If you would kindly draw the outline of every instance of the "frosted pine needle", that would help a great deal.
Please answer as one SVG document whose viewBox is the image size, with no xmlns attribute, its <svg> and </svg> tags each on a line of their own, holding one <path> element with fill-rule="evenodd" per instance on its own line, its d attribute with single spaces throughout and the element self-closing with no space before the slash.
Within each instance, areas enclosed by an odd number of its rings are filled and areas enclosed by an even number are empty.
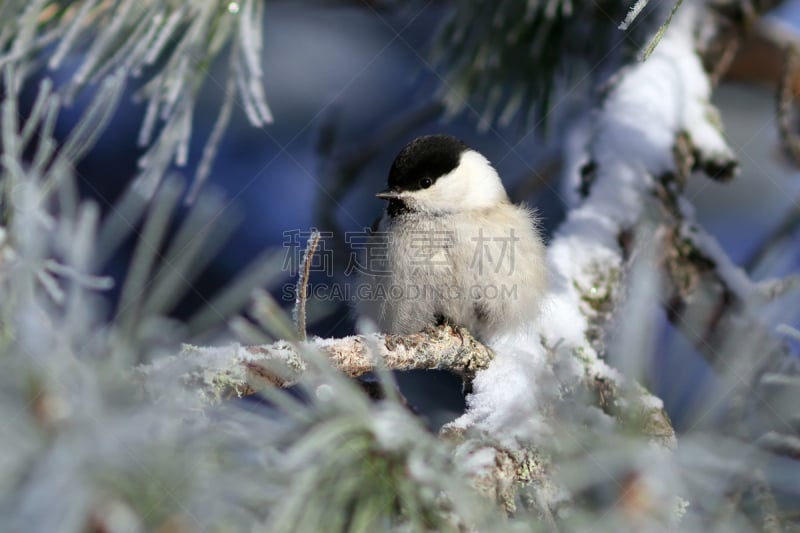
<svg viewBox="0 0 800 533">
<path fill-rule="evenodd" d="M 633 22 L 647 5 L 649 2 L 649 0 L 637 0 L 635 4 L 631 8 L 627 14 L 624 20 L 620 23 L 619 28 L 621 30 L 627 30 Z"/>
<path fill-rule="evenodd" d="M 676 13 L 682 4 L 684 0 L 677 0 L 670 13 L 667 19 L 658 30 L 650 42 L 644 50 L 641 55 L 643 61 L 648 59 L 663 37 L 667 29 L 671 23 Z"/>
<path fill-rule="evenodd" d="M 89 131 L 78 131 L 62 157 L 75 164 L 94 144 L 118 106 L 120 96 L 129 79 L 145 75 L 147 79 L 137 97 L 148 103 L 138 140 L 147 149 L 140 162 L 149 171 L 139 174 L 140 190 L 152 195 L 171 165 L 185 166 L 192 155 L 189 151 L 197 94 L 207 81 L 210 72 L 220 53 L 227 48 L 231 67 L 226 85 L 236 94 L 226 93 L 220 115 L 202 156 L 191 198 L 207 177 L 236 101 L 240 101 L 251 124 L 260 128 L 274 119 L 264 96 L 262 60 L 264 1 L 246 0 L 237 4 L 208 0 L 193 2 L 143 0 L 55 2 L 37 0 L 32 2 L 4 2 L 0 8 L 4 24 L 0 40 L 0 66 L 15 64 L 18 75 L 13 79 L 17 86 L 35 69 L 30 67 L 47 46 L 56 43 L 52 52 L 47 54 L 47 65 L 52 71 L 64 68 L 72 57 L 78 62 L 76 71 L 63 86 L 53 89 L 62 101 L 70 102 L 92 85 L 99 85 L 102 102 L 95 102 L 98 115 L 88 121 L 92 126 Z M 41 106 L 35 108 L 35 114 L 49 109 Z"/>
</svg>

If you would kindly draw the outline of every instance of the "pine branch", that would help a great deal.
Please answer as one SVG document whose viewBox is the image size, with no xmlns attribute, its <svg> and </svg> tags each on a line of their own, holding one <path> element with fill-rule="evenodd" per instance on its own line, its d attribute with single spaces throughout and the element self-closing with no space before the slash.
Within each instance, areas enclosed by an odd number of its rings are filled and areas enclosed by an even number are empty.
<svg viewBox="0 0 800 533">
<path fill-rule="evenodd" d="M 477 111 L 479 130 L 516 123 L 528 126 L 546 124 L 547 117 L 563 86 L 562 82 L 582 80 L 591 75 L 604 76 L 602 67 L 636 52 L 649 25 L 636 22 L 626 36 L 616 28 L 623 21 L 630 5 L 627 1 L 605 0 L 582 4 L 569 0 L 527 1 L 506 0 L 494 2 L 467 3 L 452 9 L 437 35 L 431 51 L 432 60 L 445 74 L 439 96 L 451 116 L 467 109 Z M 531 75 L 528 66 L 535 69 L 536 75 Z"/>
<path fill-rule="evenodd" d="M 175 379 L 200 395 L 206 405 L 216 404 L 228 398 L 252 395 L 275 387 L 286 388 L 302 383 L 307 369 L 307 358 L 321 354 L 327 362 L 347 376 L 355 378 L 382 368 L 394 371 L 423 370 L 448 370 L 471 382 L 477 373 L 488 368 L 494 358 L 493 351 L 475 339 L 465 330 L 446 325 L 410 335 L 392 335 L 376 334 L 335 339 L 315 339 L 299 343 L 279 341 L 269 345 L 253 346 L 198 347 L 186 345 L 179 356 L 164 358 L 153 364 L 138 367 L 135 372 L 137 382 L 156 399 L 163 389 L 149 389 L 151 383 L 163 383 L 163 378 Z M 514 512 L 516 495 L 520 489 L 538 487 L 547 494 L 543 501 L 553 501 L 561 490 L 554 480 L 545 455 L 529 447 L 511 448 L 501 443 L 499 437 L 479 432 L 473 433 L 466 428 L 449 425 L 442 429 L 441 437 L 468 450 L 490 449 L 495 456 L 494 467 L 477 472 L 473 482 L 482 493 L 502 503 L 508 512 Z M 663 408 L 647 399 L 650 395 L 640 387 L 627 388 L 605 372 L 587 369 L 582 386 L 600 409 L 619 420 L 622 426 L 642 435 L 659 446 L 674 447 L 675 438 L 671 423 Z M 549 508 L 543 503 L 540 511 L 550 513 Z"/>
<path fill-rule="evenodd" d="M 136 98 L 147 103 L 138 143 L 147 150 L 140 160 L 143 170 L 139 178 L 141 188 L 152 195 L 171 165 L 184 166 L 188 161 L 193 119 L 199 91 L 207 81 L 213 64 L 225 52 L 229 65 L 224 99 L 213 130 L 206 142 L 191 198 L 196 197 L 197 189 L 208 176 L 219 145 L 232 113 L 234 101 L 238 100 L 252 125 L 259 128 L 273 120 L 263 89 L 263 73 L 260 61 L 264 3 L 258 0 L 184 2 L 180 1 L 124 0 L 116 2 L 92 0 L 44 2 L 11 0 L 0 5 L 3 26 L 0 38 L 0 66 L 13 66 L 23 79 L 37 71 L 45 60 L 49 71 L 57 71 L 65 67 L 68 58 L 76 57 L 80 60 L 66 83 L 53 89 L 67 105 L 95 84 L 101 87 L 97 100 L 107 103 L 100 110 L 106 123 L 116 110 L 122 90 L 132 78 L 145 78 Z M 80 143 L 63 148 L 62 154 L 73 166 L 93 144 L 105 127 L 94 129 L 95 136 L 79 136 Z M 104 92 L 114 91 L 117 98 L 107 99 Z M 54 49 L 45 57 L 43 52 L 55 43 Z"/>
<path fill-rule="evenodd" d="M 378 365 L 393 370 L 448 370 L 470 380 L 478 370 L 485 369 L 493 358 L 491 350 L 477 341 L 465 330 L 454 330 L 450 325 L 415 334 L 403 336 L 376 334 L 368 336 L 355 336 L 338 339 L 313 339 L 305 343 L 291 343 L 282 341 L 263 346 L 208 348 L 185 345 L 182 355 L 160 361 L 157 365 L 140 367 L 137 372 L 145 385 L 152 372 L 170 374 L 189 365 L 182 373 L 184 382 L 198 383 L 205 388 L 204 393 L 209 400 L 218 401 L 228 396 L 252 394 L 268 386 L 289 387 L 299 382 L 306 367 L 303 357 L 304 353 L 319 351 L 336 368 L 353 378 L 375 371 Z"/>
<path fill-rule="evenodd" d="M 737 169 L 735 157 L 720 131 L 718 115 L 710 102 L 712 62 L 703 62 L 698 50 L 712 50 L 699 41 L 698 27 L 744 30 L 742 19 L 719 22 L 724 13 L 685 3 L 646 62 L 624 69 L 614 81 L 594 122 L 594 136 L 586 146 L 584 175 L 571 178 L 584 197 L 583 202 L 571 210 L 549 247 L 556 271 L 566 278 L 559 289 L 576 304 L 583 303 L 586 323 L 579 326 L 598 354 L 609 353 L 602 334 L 623 298 L 632 261 L 650 247 L 663 251 L 656 259 L 665 282 L 665 296 L 661 299 L 669 317 L 735 388 L 725 431 L 752 443 L 766 431 L 776 429 L 786 434 L 781 443 L 794 442 L 785 421 L 789 416 L 784 406 L 795 404 L 800 390 L 785 388 L 783 402 L 768 396 L 761 379 L 767 371 L 790 376 L 798 373 L 800 366 L 783 341 L 746 305 L 756 289 L 744 273 L 736 267 L 720 247 L 695 224 L 689 203 L 681 194 L 690 172 L 700 170 L 719 182 L 732 179 Z M 558 323 L 549 324 L 546 318 L 541 330 L 553 342 L 559 338 Z M 562 337 L 574 339 L 574 332 L 563 330 Z M 641 227 L 652 228 L 642 236 Z"/>
</svg>

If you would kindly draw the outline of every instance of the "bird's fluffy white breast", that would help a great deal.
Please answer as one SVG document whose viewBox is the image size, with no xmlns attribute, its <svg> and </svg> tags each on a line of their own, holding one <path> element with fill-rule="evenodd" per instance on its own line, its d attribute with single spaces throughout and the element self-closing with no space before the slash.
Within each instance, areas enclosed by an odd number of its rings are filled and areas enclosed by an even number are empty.
<svg viewBox="0 0 800 533">
<path fill-rule="evenodd" d="M 391 221 L 391 236 L 384 243 L 387 248 L 386 275 L 373 278 L 371 282 L 398 288 L 400 297 L 361 306 L 373 308 L 371 314 L 385 331 L 404 333 L 414 332 L 431 323 L 434 315 L 440 314 L 485 339 L 502 332 L 511 331 L 535 318 L 545 291 L 546 273 L 543 257 L 543 245 L 536 229 L 535 217 L 528 209 L 504 202 L 489 209 L 463 211 L 437 216 L 406 216 Z M 422 288 L 428 296 L 421 295 L 409 298 L 409 287 Z M 430 295 L 435 293 L 444 294 L 444 298 Z"/>
</svg>

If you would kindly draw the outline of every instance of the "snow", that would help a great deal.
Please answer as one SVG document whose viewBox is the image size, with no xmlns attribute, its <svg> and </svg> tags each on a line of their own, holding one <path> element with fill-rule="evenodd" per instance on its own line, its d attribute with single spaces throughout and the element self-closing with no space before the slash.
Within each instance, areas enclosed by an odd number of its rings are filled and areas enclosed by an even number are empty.
<svg viewBox="0 0 800 533">
<path fill-rule="evenodd" d="M 596 164 L 595 176 L 589 196 L 570 213 L 550 244 L 547 258 L 551 274 L 551 287 L 537 327 L 542 337 L 529 332 L 489 343 L 497 357 L 473 382 L 473 394 L 467 398 L 468 411 L 452 425 L 463 428 L 473 426 L 487 432 L 509 447 L 549 431 L 542 414 L 544 402 L 558 401 L 557 383 L 582 381 L 585 372 L 608 378 L 622 386 L 624 377 L 604 363 L 587 337 L 594 319 L 606 320 L 589 302 L 615 298 L 623 261 L 617 238 L 623 230 L 631 229 L 642 217 L 655 177 L 675 171 L 673 148 L 677 134 L 687 132 L 703 157 L 728 160 L 733 157 L 717 127 L 710 122 L 710 86 L 694 47 L 693 31 L 698 8 L 687 3 L 676 15 L 664 37 L 649 59 L 621 72 L 594 122 L 594 135 L 588 140 L 588 159 Z M 569 151 L 579 160 L 566 163 L 566 168 L 576 174 L 587 160 L 587 152 L 576 147 L 581 137 L 577 136 Z M 639 402 L 643 407 L 661 409 L 661 401 L 642 390 Z M 580 184 L 580 176 L 568 176 L 569 183 Z"/>
<path fill-rule="evenodd" d="M 373 344 L 377 345 L 383 341 L 382 334 L 370 333 L 359 336 L 333 337 L 329 338 L 313 337 L 313 345 L 322 349 L 325 349 L 335 347 L 344 344 L 348 345 L 353 343 L 360 338 L 368 345 Z"/>
<path fill-rule="evenodd" d="M 467 409 L 464 415 L 451 423 L 450 427 L 462 429 L 473 427 L 484 429 L 504 447 L 515 449 L 523 442 L 530 442 L 535 436 L 549 432 L 543 418 L 541 401 L 546 392 L 549 397 L 554 391 L 546 391 L 547 383 L 553 385 L 555 381 L 546 379 L 551 374 L 546 363 L 546 353 L 536 337 L 529 335 L 521 335 L 496 340 L 487 343 L 495 352 L 495 358 L 487 369 L 478 373 L 472 383 L 473 393 L 467 397 Z"/>
<path fill-rule="evenodd" d="M 648 3 L 649 0 L 637 0 L 635 4 L 631 7 L 628 13 L 622 23 L 620 23 L 619 28 L 621 30 L 627 30 Z"/>
</svg>

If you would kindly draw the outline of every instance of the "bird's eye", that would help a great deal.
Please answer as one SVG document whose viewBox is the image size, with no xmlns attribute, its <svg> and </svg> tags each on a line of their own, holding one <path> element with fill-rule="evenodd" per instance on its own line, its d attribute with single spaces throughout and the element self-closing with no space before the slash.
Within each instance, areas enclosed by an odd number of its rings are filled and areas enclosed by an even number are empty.
<svg viewBox="0 0 800 533">
<path fill-rule="evenodd" d="M 426 178 L 421 179 L 419 184 L 422 189 L 426 189 L 432 186 L 433 182 L 432 179 L 426 177 Z"/>
</svg>

